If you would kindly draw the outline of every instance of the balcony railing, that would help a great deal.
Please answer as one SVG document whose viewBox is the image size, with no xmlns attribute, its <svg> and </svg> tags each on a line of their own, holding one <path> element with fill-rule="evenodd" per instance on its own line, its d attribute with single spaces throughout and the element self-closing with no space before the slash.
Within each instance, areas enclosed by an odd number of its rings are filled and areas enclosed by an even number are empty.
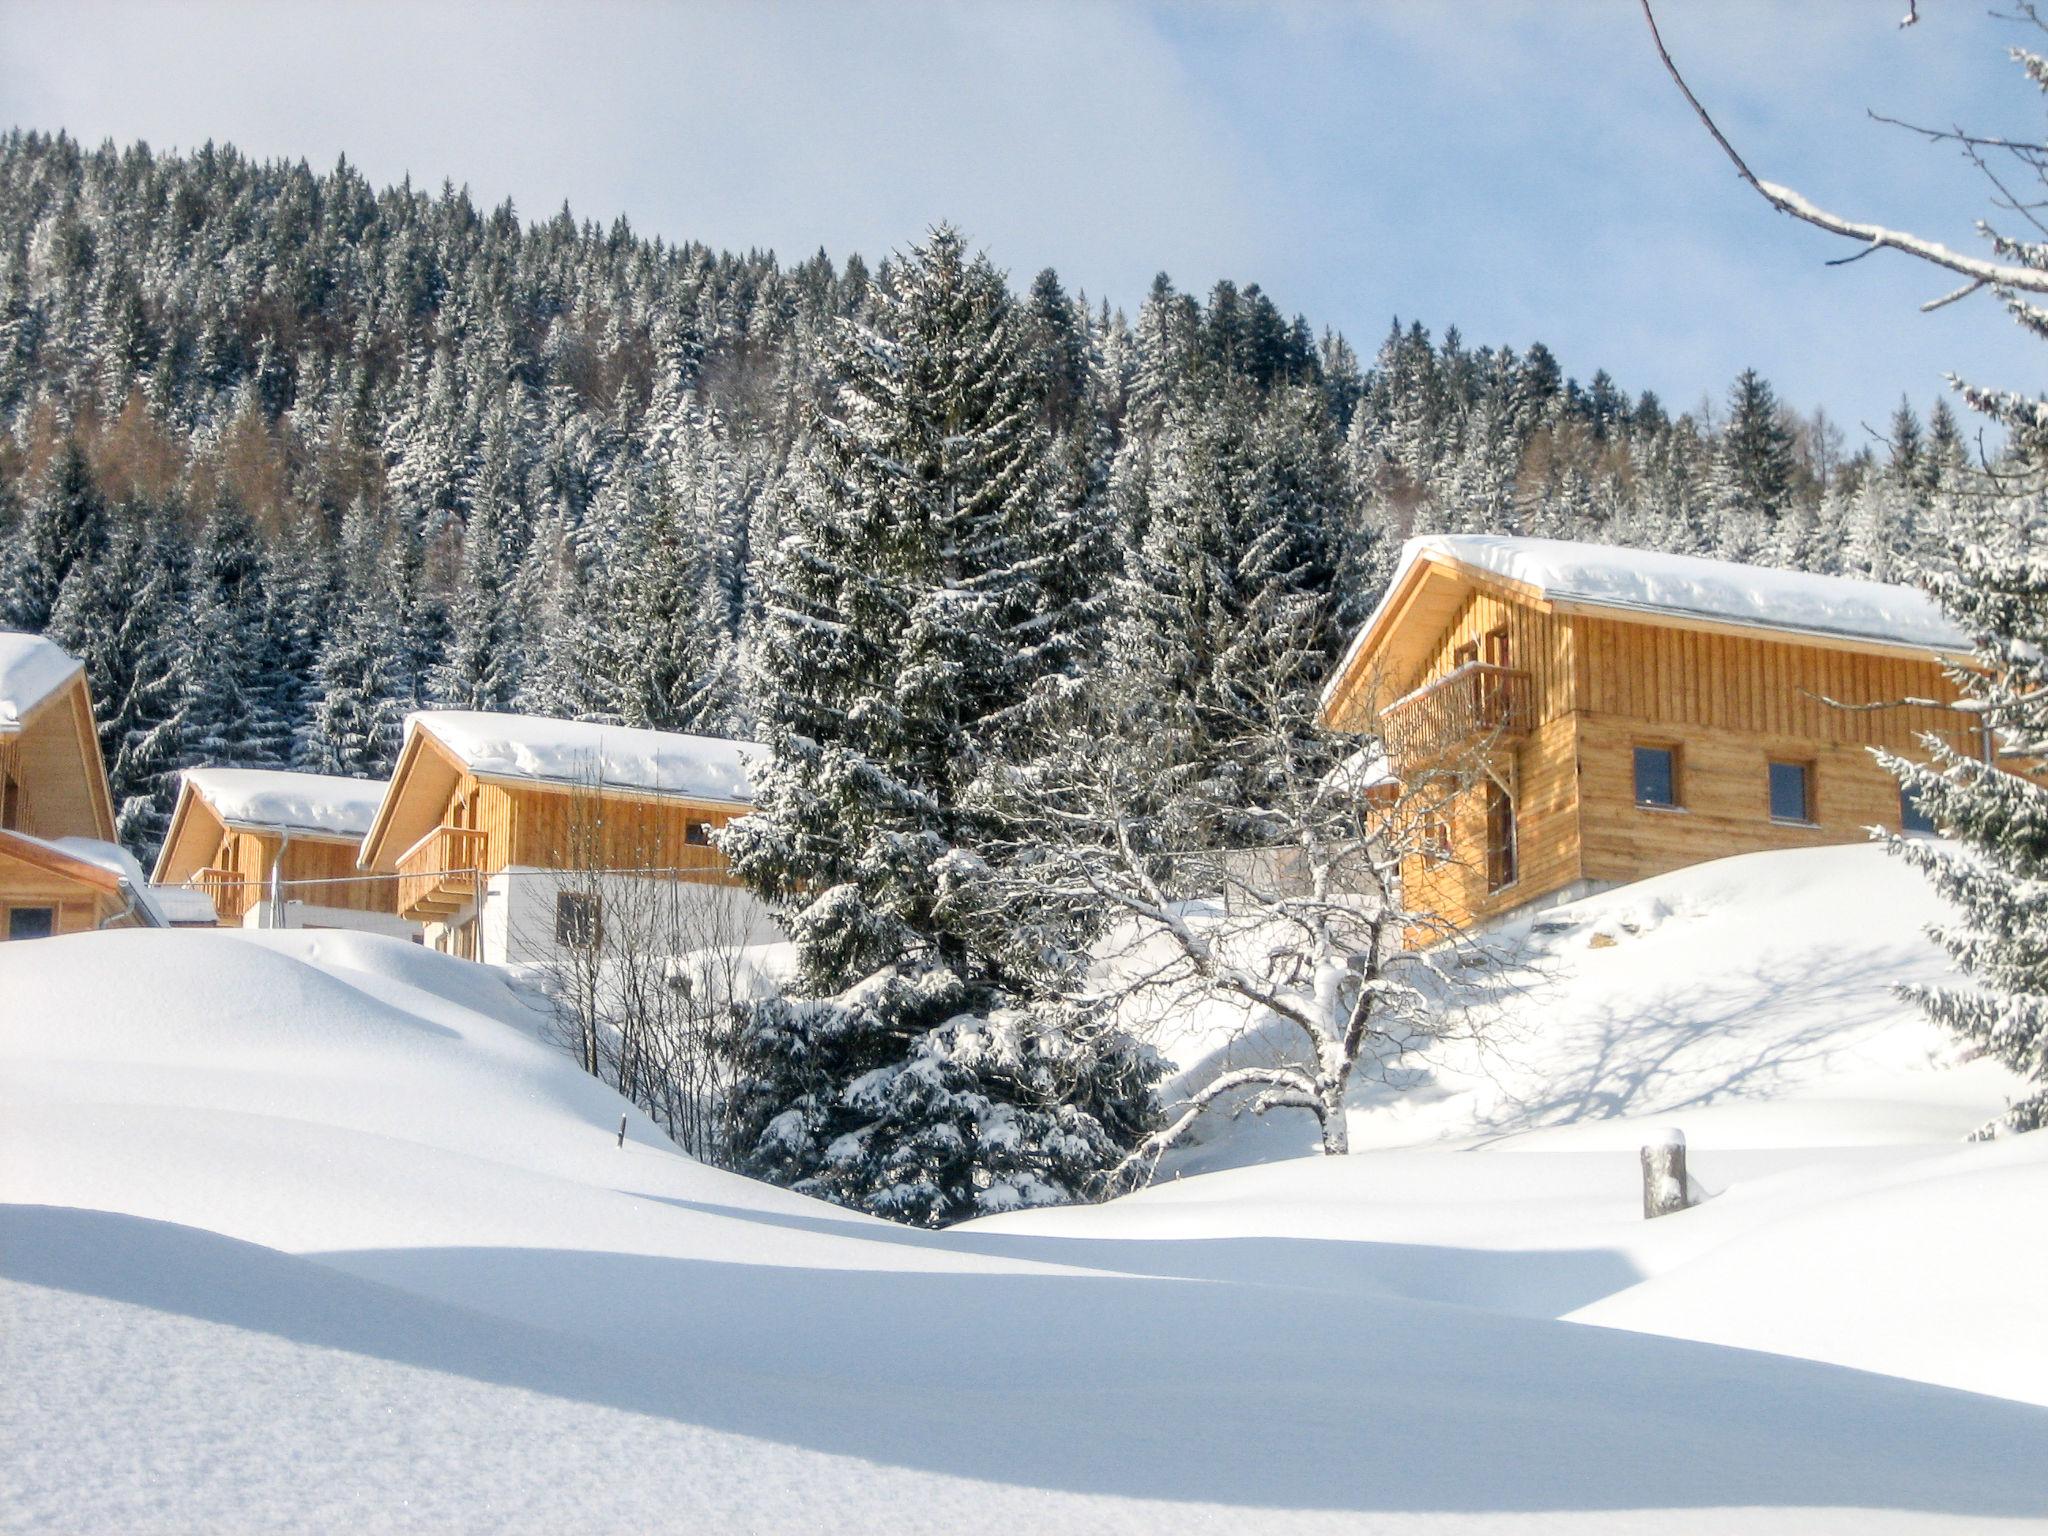
<svg viewBox="0 0 2048 1536">
<path fill-rule="evenodd" d="M 454 913 L 474 899 L 485 852 L 484 831 L 438 825 L 403 853 L 398 860 L 399 876 L 397 902 L 399 916 L 414 921 L 435 921 Z"/>
<path fill-rule="evenodd" d="M 245 915 L 261 896 L 261 888 L 257 882 L 236 872 L 217 867 L 199 869 L 187 882 L 189 886 L 206 894 L 213 903 L 219 922 L 224 925 L 240 925 Z"/>
<path fill-rule="evenodd" d="M 1382 713 L 1382 733 L 1395 761 L 1407 768 L 1434 763 L 1493 742 L 1514 740 L 1526 734 L 1534 723 L 1532 680 L 1528 672 L 1472 661 L 1397 700 Z"/>
</svg>

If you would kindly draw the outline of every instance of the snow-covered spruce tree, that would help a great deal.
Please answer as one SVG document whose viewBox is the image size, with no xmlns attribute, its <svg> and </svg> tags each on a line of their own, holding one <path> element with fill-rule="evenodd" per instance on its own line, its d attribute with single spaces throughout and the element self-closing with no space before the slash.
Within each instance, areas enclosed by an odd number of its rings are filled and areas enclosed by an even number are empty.
<svg viewBox="0 0 2048 1536">
<path fill-rule="evenodd" d="M 56 452 L 27 501 L 18 525 L 0 551 L 0 625 L 38 633 L 48 624 L 65 581 L 76 565 L 97 560 L 107 539 L 107 514 L 83 451 L 75 439 L 67 438 Z"/>
<path fill-rule="evenodd" d="M 273 681 L 280 671 L 265 592 L 266 564 L 254 524 L 225 491 L 206 518 L 193 553 L 189 582 L 186 632 L 178 669 L 183 691 L 180 766 L 280 767 L 288 761 L 290 746 L 288 724 L 276 714 Z"/>
<path fill-rule="evenodd" d="M 1717 556 L 1736 560 L 1754 560 L 1773 540 L 1778 519 L 1792 493 L 1794 465 L 1791 436 L 1772 387 L 1753 369 L 1745 369 L 1731 386 L 1728 400 L 1729 422 L 1722 434 L 1713 472 L 1712 491 Z"/>
<path fill-rule="evenodd" d="M 841 382 L 836 406 L 817 422 L 783 489 L 782 538 L 768 563 L 752 692 L 772 757 L 756 783 L 756 810 L 722 834 L 736 873 L 782 912 L 798 947 L 798 997 L 762 1005 L 748 1030 L 748 1069 L 732 1122 L 741 1166 L 797 1188 L 891 1217 L 937 1225 L 983 1211 L 1078 1197 L 1144 1133 L 1156 1064 L 1100 1020 L 1078 1021 L 1036 981 L 941 913 L 942 870 L 1004 834 L 1001 821 L 964 803 L 964 793 L 1039 682 L 1047 599 L 1035 574 L 1046 494 L 1045 439 L 1018 352 L 1016 312 L 1001 276 L 944 226 L 887 269 L 874 291 L 873 325 L 845 324 L 826 361 Z"/>
<path fill-rule="evenodd" d="M 1278 695 L 1268 685 L 1284 671 L 1300 669 L 1289 684 L 1306 693 L 1318 684 L 1336 646 L 1333 591 L 1346 518 L 1346 491 L 1334 436 L 1311 391 L 1283 392 L 1262 412 L 1243 387 L 1234 385 L 1172 409 L 1156 447 L 1147 494 L 1149 522 L 1119 587 L 1120 604 L 1110 643 L 1110 664 L 1133 678 L 1133 696 L 1155 701 L 1154 726 L 1171 737 L 1180 770 L 1210 780 L 1219 801 L 1233 798 L 1249 808 L 1259 800 L 1257 764 L 1239 751 L 1248 718 Z"/>
<path fill-rule="evenodd" d="M 1974 983 L 1963 987 L 1920 986 L 1908 990 L 1935 1021 L 2015 1072 L 2030 1089 L 1977 1136 L 2048 1128 L 2048 783 L 2039 764 L 2048 760 L 2048 551 L 2048 483 L 2039 457 L 2024 471 L 2016 467 L 2009 480 L 2031 479 L 2032 488 L 1972 514 L 1953 508 L 1967 533 L 1948 569 L 1921 569 L 1920 581 L 1973 640 L 1972 664 L 1950 670 L 1973 719 L 1987 735 L 1974 754 L 1930 737 L 1928 764 L 1883 754 L 1886 764 L 1955 845 L 1892 837 L 1892 849 L 1924 872 L 1957 913 L 1932 932 Z M 2048 440 L 2036 439 L 2026 447 L 2037 455 Z"/>
<path fill-rule="evenodd" d="M 173 808 L 185 702 L 176 668 L 181 620 L 181 552 L 170 537 L 150 527 L 147 514 L 132 510 L 120 517 L 103 559 L 74 566 L 61 591 L 46 633 L 84 662 L 121 841 L 146 865 L 160 846 Z"/>
<path fill-rule="evenodd" d="M 402 737 L 404 708 L 396 696 L 397 634 L 387 604 L 367 595 L 348 602 L 315 663 L 315 704 L 300 754 L 301 765 L 312 772 L 364 778 L 387 777 L 395 764 Z"/>
</svg>

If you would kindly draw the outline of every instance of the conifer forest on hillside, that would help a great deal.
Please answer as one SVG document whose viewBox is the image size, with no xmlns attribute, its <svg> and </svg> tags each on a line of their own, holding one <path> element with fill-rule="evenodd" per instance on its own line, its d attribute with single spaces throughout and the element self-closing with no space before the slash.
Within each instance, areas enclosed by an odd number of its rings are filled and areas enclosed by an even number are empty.
<svg viewBox="0 0 2048 1536">
<path fill-rule="evenodd" d="M 1966 444 L 1944 403 L 1922 424 L 1903 403 L 1882 439 L 1789 409 L 1755 373 L 1703 386 L 1690 411 L 1595 372 L 1580 384 L 1542 344 L 1483 346 L 1397 320 L 1368 359 L 1246 281 L 1184 294 L 1162 273 L 1133 315 L 1069 290 L 1052 269 L 1016 285 L 942 226 L 872 264 L 674 245 L 559 215 L 534 223 L 450 189 L 373 188 L 345 161 L 326 174 L 217 147 L 171 155 L 17 131 L 0 140 L 0 625 L 45 632 L 86 659 L 125 842 L 146 858 L 161 838 L 180 766 L 282 765 L 364 776 L 388 769 L 405 711 L 423 703 L 523 711 L 710 733 L 764 732 L 755 656 L 797 570 L 772 558 L 830 467 L 817 461 L 858 405 L 857 374 L 889 367 L 907 306 L 953 306 L 932 334 L 981 347 L 1000 440 L 946 449 L 1003 457 L 1002 536 L 1050 553 L 1024 643 L 1004 664 L 1056 676 L 1108 666 L 1158 670 L 1195 698 L 1249 615 L 1289 611 L 1313 631 L 1304 686 L 1378 595 L 1400 538 L 1414 531 L 1502 531 L 1610 541 L 1884 578 L 1935 541 L 1932 507 L 1966 467 Z"/>
</svg>

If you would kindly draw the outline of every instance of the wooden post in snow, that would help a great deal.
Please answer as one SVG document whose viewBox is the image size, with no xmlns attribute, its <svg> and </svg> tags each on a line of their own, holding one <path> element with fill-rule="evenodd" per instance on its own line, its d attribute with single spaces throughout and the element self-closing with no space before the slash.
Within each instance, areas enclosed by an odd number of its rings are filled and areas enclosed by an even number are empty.
<svg viewBox="0 0 2048 1536">
<path fill-rule="evenodd" d="M 1656 1133 L 1656 1139 L 1641 1148 L 1644 1219 L 1650 1219 L 1689 1208 L 1689 1199 L 1685 1136 L 1678 1128 L 1667 1128 Z"/>
<path fill-rule="evenodd" d="M 627 1126 L 627 1116 L 622 1115 L 618 1135 L 618 1145 L 622 1150 Z"/>
</svg>

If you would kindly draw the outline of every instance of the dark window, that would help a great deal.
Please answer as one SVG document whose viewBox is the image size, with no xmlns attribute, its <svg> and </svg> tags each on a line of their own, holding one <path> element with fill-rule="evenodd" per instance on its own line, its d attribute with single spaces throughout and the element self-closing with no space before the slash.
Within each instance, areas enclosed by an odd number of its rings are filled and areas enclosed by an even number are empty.
<svg viewBox="0 0 2048 1536">
<path fill-rule="evenodd" d="M 55 909 L 51 907 L 15 907 L 8 911 L 7 936 L 9 940 L 33 939 L 50 937 L 54 933 Z"/>
<path fill-rule="evenodd" d="M 0 829 L 18 829 L 20 803 L 20 788 L 16 780 L 6 774 L 0 774 Z"/>
<path fill-rule="evenodd" d="M 1451 824 L 1448 816 L 1434 812 L 1426 818 L 1423 824 L 1423 855 L 1426 868 L 1436 868 L 1450 862 L 1453 857 L 1453 842 Z"/>
<path fill-rule="evenodd" d="M 1512 798 L 1499 783 L 1488 781 L 1486 789 L 1487 839 L 1486 845 L 1488 890 L 1496 891 L 1513 883 L 1517 877 L 1517 858 L 1515 816 Z"/>
<path fill-rule="evenodd" d="M 1901 823 L 1903 832 L 1910 834 L 1934 834 L 1938 830 L 1933 820 L 1910 785 L 1902 784 L 1900 791 Z"/>
<path fill-rule="evenodd" d="M 1769 798 L 1770 814 L 1773 820 L 1806 823 L 1812 821 L 1811 780 L 1810 764 L 1772 761 L 1769 765 Z"/>
<path fill-rule="evenodd" d="M 1637 746 L 1634 750 L 1634 769 L 1635 801 L 1638 805 L 1656 807 L 1677 807 L 1676 753 L 1670 748 Z"/>
<path fill-rule="evenodd" d="M 559 946 L 578 948 L 596 948 L 601 942 L 601 900 L 597 896 L 583 893 L 561 892 L 557 894 L 556 915 L 556 941 Z"/>
<path fill-rule="evenodd" d="M 709 823 L 695 822 L 688 825 L 686 829 L 686 843 L 695 846 L 709 846 L 711 828 Z"/>
</svg>

